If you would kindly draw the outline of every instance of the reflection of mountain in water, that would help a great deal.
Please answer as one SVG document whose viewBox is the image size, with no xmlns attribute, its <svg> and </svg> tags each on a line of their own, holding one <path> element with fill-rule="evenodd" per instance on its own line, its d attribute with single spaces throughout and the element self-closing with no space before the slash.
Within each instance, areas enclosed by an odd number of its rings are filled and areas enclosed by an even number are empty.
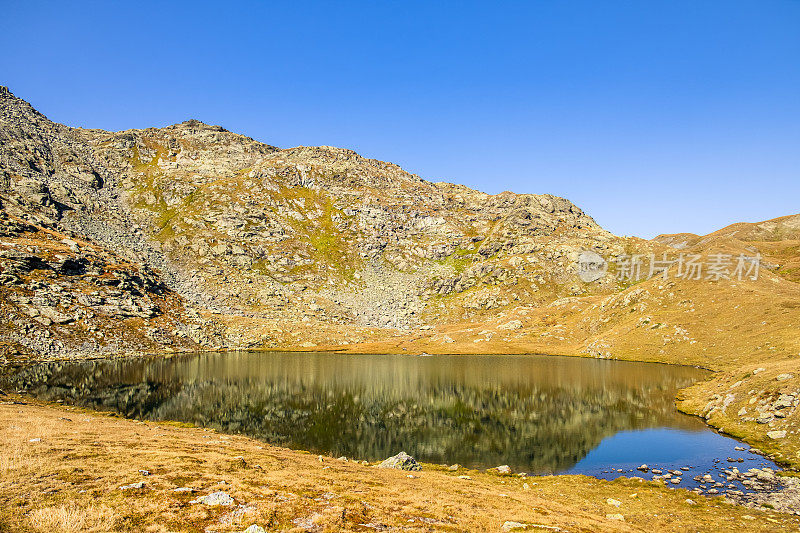
<svg viewBox="0 0 800 533">
<path fill-rule="evenodd" d="M 674 392 L 703 375 L 703 371 L 659 365 L 551 357 L 467 357 L 349 356 L 326 354 L 260 354 L 230 353 L 152 360 L 133 360 L 47 364 L 25 368 L 8 378 L 8 386 L 26 389 L 38 396 L 94 408 L 115 410 L 129 417 L 180 420 L 261 438 L 271 443 L 370 460 L 382 459 L 402 449 L 424 461 L 482 467 L 508 464 L 516 469 L 537 472 L 561 471 L 574 465 L 604 438 L 623 430 L 665 426 L 691 429 L 703 427 L 701 423 L 674 411 Z"/>
</svg>

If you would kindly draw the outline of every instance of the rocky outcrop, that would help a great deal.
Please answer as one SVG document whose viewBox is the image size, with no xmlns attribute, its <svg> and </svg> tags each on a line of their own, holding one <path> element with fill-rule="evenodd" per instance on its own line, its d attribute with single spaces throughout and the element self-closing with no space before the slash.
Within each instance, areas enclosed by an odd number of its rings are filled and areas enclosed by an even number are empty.
<svg viewBox="0 0 800 533">
<path fill-rule="evenodd" d="M 167 288 L 158 275 L 145 266 L 129 264 L 111 252 L 85 240 L 74 240 L 61 233 L 45 228 L 33 215 L 24 220 L 1 212 L 0 229 L 4 239 L 0 248 L 0 296 L 0 310 L 4 319 L 0 327 L 6 357 L 20 352 L 45 357 L 55 357 L 73 352 L 88 354 L 117 353 L 135 350 L 146 351 L 180 348 L 187 349 L 198 346 L 191 338 L 195 330 L 180 297 Z"/>
<path fill-rule="evenodd" d="M 419 464 L 414 458 L 402 451 L 400 453 L 388 458 L 377 465 L 377 468 L 387 468 L 411 471 L 417 471 L 421 470 L 421 466 Z"/>
</svg>

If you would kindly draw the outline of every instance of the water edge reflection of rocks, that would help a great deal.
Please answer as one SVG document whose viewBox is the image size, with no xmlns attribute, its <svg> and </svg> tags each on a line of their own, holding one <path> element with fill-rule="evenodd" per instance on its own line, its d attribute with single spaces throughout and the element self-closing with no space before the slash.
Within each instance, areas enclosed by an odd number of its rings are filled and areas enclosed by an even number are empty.
<svg viewBox="0 0 800 533">
<path fill-rule="evenodd" d="M 147 358 L 42 364 L 21 368 L 3 378 L 5 387 L 22 390 L 41 398 L 96 409 L 112 410 L 131 418 L 182 421 L 258 438 L 274 444 L 340 456 L 376 461 L 404 450 L 423 462 L 458 463 L 478 469 L 507 463 L 516 471 L 547 473 L 568 470 L 605 439 L 622 431 L 661 427 L 700 431 L 708 429 L 700 420 L 675 412 L 674 393 L 707 374 L 699 369 L 662 365 L 548 356 L 359 356 L 317 353 L 255 353 L 233 352 L 151 359 Z"/>
</svg>

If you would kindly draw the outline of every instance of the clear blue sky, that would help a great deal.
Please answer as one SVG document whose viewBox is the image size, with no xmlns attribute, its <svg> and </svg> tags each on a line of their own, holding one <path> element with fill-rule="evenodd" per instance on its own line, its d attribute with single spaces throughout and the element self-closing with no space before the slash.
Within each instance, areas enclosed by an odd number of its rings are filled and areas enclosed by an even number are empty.
<svg viewBox="0 0 800 533">
<path fill-rule="evenodd" d="M 395 162 L 427 179 L 453 181 L 493 193 L 504 191 L 557 194 L 571 199 L 611 232 L 649 237 L 665 232 L 709 232 L 736 221 L 756 221 L 800 212 L 800 0 L 661 1 L 399 2 L 188 2 L 165 5 L 155 2 L 48 2 L 3 0 L 0 24 L 0 82 L 57 122 L 112 130 L 166 125 L 194 117 L 281 147 L 324 144 L 350 148 L 370 157 Z"/>
</svg>

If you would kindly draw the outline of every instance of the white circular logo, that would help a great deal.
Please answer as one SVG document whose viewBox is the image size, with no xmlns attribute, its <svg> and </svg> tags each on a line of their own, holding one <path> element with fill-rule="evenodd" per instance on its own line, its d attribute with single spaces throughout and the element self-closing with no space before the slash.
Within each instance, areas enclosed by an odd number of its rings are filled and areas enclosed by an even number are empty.
<svg viewBox="0 0 800 533">
<path fill-rule="evenodd" d="M 608 267 L 607 262 L 597 253 L 593 251 L 582 251 L 578 258 L 578 274 L 581 280 L 588 283 L 595 281 L 601 278 L 606 274 Z"/>
</svg>

